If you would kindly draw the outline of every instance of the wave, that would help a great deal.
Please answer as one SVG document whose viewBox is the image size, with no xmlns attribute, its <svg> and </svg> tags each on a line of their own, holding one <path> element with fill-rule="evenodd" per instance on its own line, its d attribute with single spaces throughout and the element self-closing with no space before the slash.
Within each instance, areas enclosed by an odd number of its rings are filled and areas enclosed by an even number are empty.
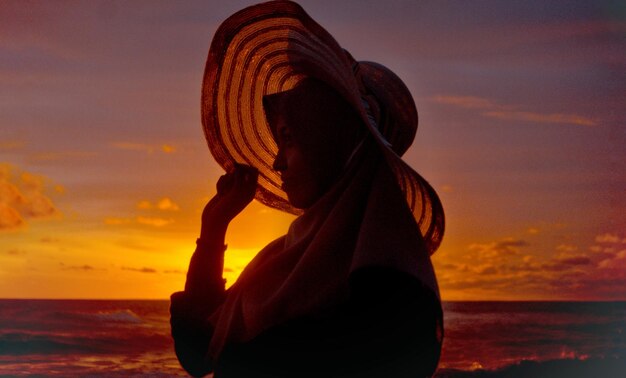
<svg viewBox="0 0 626 378">
<path fill-rule="evenodd" d="M 170 348 L 171 340 L 169 334 L 148 332 L 142 334 L 137 332 L 131 333 L 122 331 L 116 332 L 95 332 L 87 331 L 81 334 L 24 332 L 16 331 L 0 332 L 0 355 L 27 355 L 74 354 L 138 354 L 153 350 L 161 350 Z"/>
<path fill-rule="evenodd" d="M 603 358 L 571 359 L 568 358 L 542 361 L 524 360 L 502 368 L 494 370 L 475 369 L 470 371 L 457 369 L 444 368 L 437 371 L 435 378 L 494 378 L 498 377 L 515 378 L 538 377 L 570 378 L 623 377 L 626 370 L 626 360 L 618 358 Z"/>
<path fill-rule="evenodd" d="M 39 334 L 27 332 L 8 332 L 0 335 L 0 355 L 20 355 L 43 354 L 61 354 L 74 353 L 79 354 L 88 353 L 99 353 L 103 352 L 102 343 L 91 340 L 87 337 L 82 337 L 62 335 Z"/>
<path fill-rule="evenodd" d="M 136 314 L 130 310 L 126 309 L 127 310 L 111 311 L 101 311 L 94 313 L 78 313 L 78 315 L 84 317 L 88 320 L 90 319 L 94 319 L 101 322 L 108 323 L 110 322 L 115 323 L 121 323 L 138 324 L 143 323 L 143 320 Z"/>
</svg>

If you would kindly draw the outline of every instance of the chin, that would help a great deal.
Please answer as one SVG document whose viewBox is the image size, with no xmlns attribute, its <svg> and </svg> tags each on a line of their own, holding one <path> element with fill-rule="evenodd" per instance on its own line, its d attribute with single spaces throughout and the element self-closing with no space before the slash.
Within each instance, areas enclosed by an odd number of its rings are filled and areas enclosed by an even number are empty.
<svg viewBox="0 0 626 378">
<path fill-rule="evenodd" d="M 290 203 L 294 208 L 303 210 L 309 207 L 307 204 L 300 201 L 296 199 L 292 199 L 292 197 L 288 197 Z"/>
<path fill-rule="evenodd" d="M 315 201 L 310 198 L 287 193 L 288 199 L 291 205 L 295 208 L 299 209 L 304 210 L 310 207 Z"/>
</svg>

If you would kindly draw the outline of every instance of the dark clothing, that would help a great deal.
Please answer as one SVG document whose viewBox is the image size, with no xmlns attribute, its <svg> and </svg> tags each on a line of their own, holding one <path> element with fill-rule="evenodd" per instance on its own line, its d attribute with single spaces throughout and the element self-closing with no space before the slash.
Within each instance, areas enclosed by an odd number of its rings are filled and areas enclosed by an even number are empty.
<svg viewBox="0 0 626 378">
<path fill-rule="evenodd" d="M 345 303 L 318 316 L 298 318 L 267 330 L 248 342 L 226 346 L 217 361 L 212 361 L 206 356 L 212 333 L 212 325 L 206 320 L 228 294 L 220 280 L 205 280 L 213 283 L 195 291 L 188 283 L 185 291 L 172 294 L 171 302 L 171 326 L 177 355 L 182 366 L 193 376 L 202 376 L 213 371 L 216 378 L 245 377 L 430 377 L 436 369 L 441 348 L 442 328 L 442 313 L 440 303 L 435 294 L 411 275 L 389 268 L 371 266 L 358 270 L 350 276 L 350 296 Z"/>
</svg>

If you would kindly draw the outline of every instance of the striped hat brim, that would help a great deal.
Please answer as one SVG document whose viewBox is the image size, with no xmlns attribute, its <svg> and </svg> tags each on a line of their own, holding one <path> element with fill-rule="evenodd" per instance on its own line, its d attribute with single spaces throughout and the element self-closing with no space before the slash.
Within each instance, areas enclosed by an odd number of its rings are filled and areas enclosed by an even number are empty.
<svg viewBox="0 0 626 378">
<path fill-rule="evenodd" d="M 355 76 L 355 62 L 327 31 L 318 24 L 295 2 L 281 0 L 251 6 L 234 14 L 223 22 L 216 32 L 211 44 L 205 68 L 202 93 L 202 123 L 209 148 L 217 163 L 228 172 L 232 172 L 237 162 L 258 168 L 259 176 L 255 198 L 265 205 L 294 214 L 300 214 L 301 210 L 294 208 L 281 188 L 280 176 L 272 167 L 278 149 L 263 111 L 263 96 L 290 90 L 305 77 L 313 77 L 330 85 L 353 106 L 376 139 L 397 179 L 431 254 L 437 249 L 443 236 L 444 216 L 442 205 L 434 189 L 400 157 L 412 143 L 417 125 L 417 114 L 412 97 L 400 79 L 384 66 L 368 62 L 358 64 L 360 73 Z M 380 131 L 366 110 L 363 99 L 369 96 L 375 97 L 386 118 L 385 129 Z"/>
</svg>

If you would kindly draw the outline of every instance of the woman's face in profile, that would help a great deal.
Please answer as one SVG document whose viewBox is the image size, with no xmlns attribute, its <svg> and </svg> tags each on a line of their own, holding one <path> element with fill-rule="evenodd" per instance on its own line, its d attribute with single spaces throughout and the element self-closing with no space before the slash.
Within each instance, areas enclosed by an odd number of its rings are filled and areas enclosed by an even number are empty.
<svg viewBox="0 0 626 378">
<path fill-rule="evenodd" d="M 282 188 L 286 193 L 292 206 L 306 210 L 327 192 L 340 175 L 348 157 L 356 146 L 361 134 L 361 125 L 352 110 L 336 93 L 326 86 L 314 81 L 309 81 L 291 90 L 269 96 L 263 101 L 268 121 L 279 149 L 272 168 L 281 174 Z"/>
<path fill-rule="evenodd" d="M 276 141 L 278 145 L 278 152 L 273 165 L 274 170 L 280 172 L 282 183 L 282 188 L 286 193 L 292 206 L 301 209 L 309 208 L 321 197 L 330 185 L 332 180 L 328 174 L 328 169 L 324 175 L 324 159 L 319 159 L 314 149 L 308 148 L 296 136 L 293 129 L 294 125 L 290 125 L 286 116 L 281 112 L 273 119 L 276 132 Z"/>
</svg>

